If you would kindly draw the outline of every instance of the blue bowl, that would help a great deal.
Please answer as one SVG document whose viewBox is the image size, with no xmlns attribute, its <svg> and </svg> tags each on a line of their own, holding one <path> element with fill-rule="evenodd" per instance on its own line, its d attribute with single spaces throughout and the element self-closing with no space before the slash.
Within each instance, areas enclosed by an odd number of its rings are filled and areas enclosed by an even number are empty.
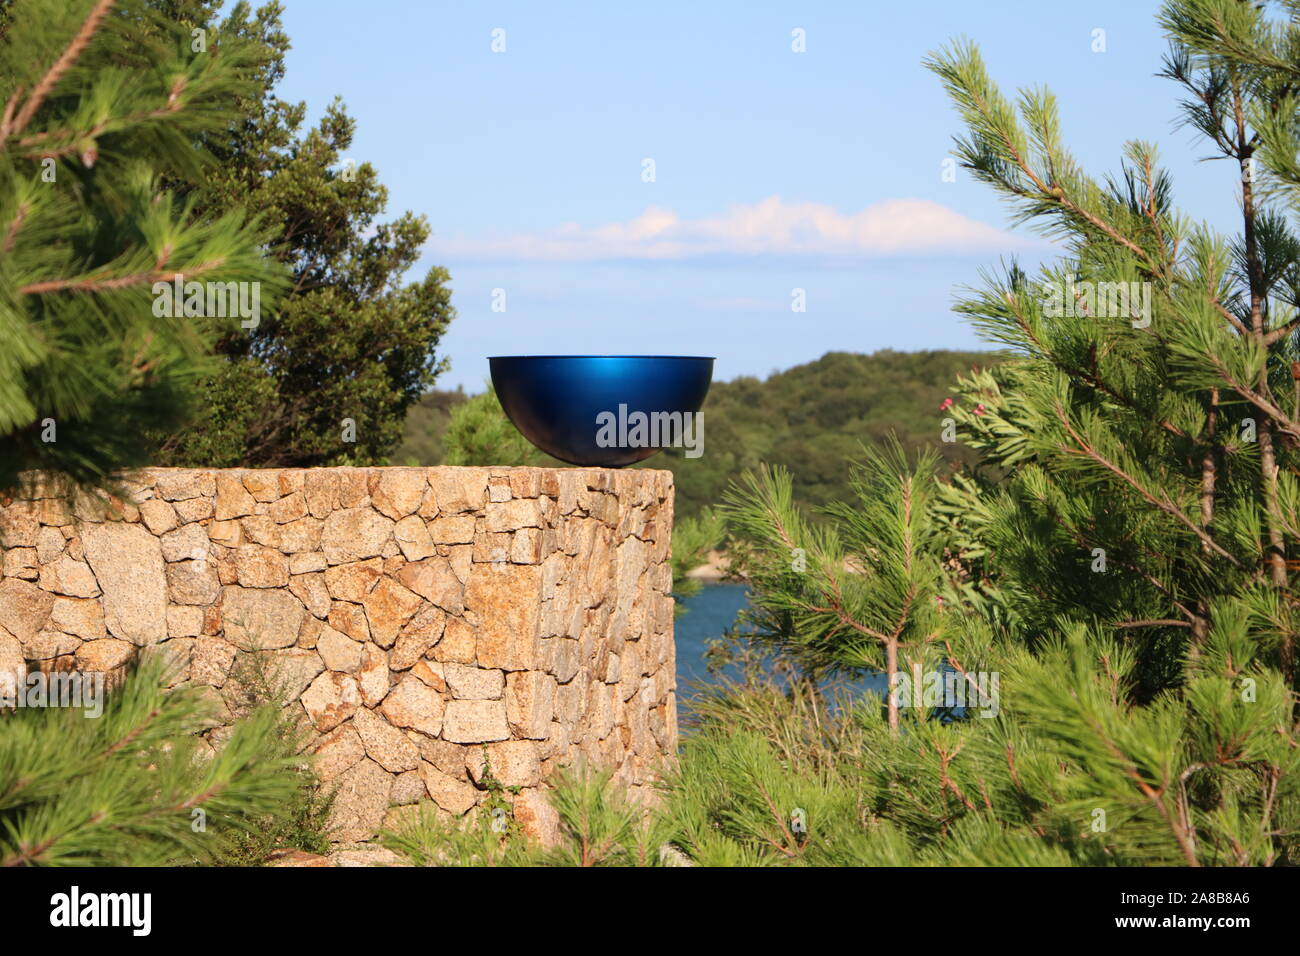
<svg viewBox="0 0 1300 956">
<path fill-rule="evenodd" d="M 689 458 L 699 454 L 691 445 L 693 431 L 682 432 L 675 422 L 688 425 L 700 409 L 710 386 L 714 360 L 710 357 L 657 356 L 500 356 L 489 358 L 492 382 L 502 408 L 520 433 L 543 452 L 568 463 L 581 466 L 622 467 L 650 457 L 662 448 L 685 441 Z"/>
</svg>

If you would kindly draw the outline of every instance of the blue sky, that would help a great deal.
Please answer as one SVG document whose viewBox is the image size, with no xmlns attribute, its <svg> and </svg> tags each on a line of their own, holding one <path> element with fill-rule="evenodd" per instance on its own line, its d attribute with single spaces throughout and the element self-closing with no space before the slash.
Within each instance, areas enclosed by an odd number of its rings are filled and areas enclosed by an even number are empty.
<svg viewBox="0 0 1300 956">
<path fill-rule="evenodd" d="M 440 349 L 453 365 L 439 386 L 481 390 L 489 355 L 540 353 L 669 353 L 717 355 L 716 377 L 769 373 L 838 350 L 977 348 L 980 341 L 950 307 L 956 290 L 1013 253 L 1029 264 L 1053 251 L 1026 230 L 1008 230 L 1006 206 L 962 171 L 945 183 L 941 168 L 960 126 L 937 81 L 921 64 L 924 54 L 959 36 L 976 40 L 1004 92 L 1042 83 L 1058 94 L 1066 140 L 1083 166 L 1098 176 L 1115 169 L 1122 143 L 1136 137 L 1159 143 L 1182 208 L 1225 229 L 1232 227 L 1234 171 L 1225 164 L 1196 162 L 1208 152 L 1189 130 L 1175 128 L 1177 89 L 1154 75 L 1166 44 L 1155 21 L 1156 3 L 1092 0 L 1087 5 L 1006 0 L 888 4 L 865 2 L 448 3 L 413 0 L 284 0 L 286 29 L 293 43 L 280 95 L 308 101 L 313 119 L 337 93 L 359 124 L 350 158 L 373 163 L 390 192 L 390 217 L 408 209 L 427 215 L 434 231 L 418 270 L 440 263 L 450 270 L 458 314 Z M 794 289 L 805 289 L 806 312 L 791 311 Z M 804 31 L 806 53 L 791 50 L 795 29 Z M 1097 29 L 1104 30 L 1105 52 L 1092 52 Z M 497 289 L 504 290 L 505 312 L 492 311 Z M 646 159 L 654 161 L 654 182 L 644 181 Z"/>
</svg>

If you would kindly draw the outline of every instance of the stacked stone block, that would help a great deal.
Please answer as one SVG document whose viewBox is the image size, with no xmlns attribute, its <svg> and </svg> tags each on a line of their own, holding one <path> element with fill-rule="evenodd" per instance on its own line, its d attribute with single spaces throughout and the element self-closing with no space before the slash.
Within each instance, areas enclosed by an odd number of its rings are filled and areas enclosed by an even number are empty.
<svg viewBox="0 0 1300 956">
<path fill-rule="evenodd" d="M 485 802 L 488 767 L 526 830 L 545 840 L 553 839 L 555 822 L 540 788 L 556 769 L 579 761 L 613 770 L 616 783 L 645 797 L 658 767 L 676 748 L 673 616 L 669 551 L 673 517 L 671 472 L 636 470 L 436 467 L 224 470 L 155 469 L 134 474 L 126 499 L 66 498 L 38 483 L 20 499 L 0 499 L 0 668 L 9 671 L 64 669 L 112 672 L 143 647 L 165 653 L 174 683 L 201 685 L 222 716 L 203 738 L 218 748 L 249 693 L 240 664 L 254 660 L 310 725 L 318 775 L 337 792 L 331 824 L 336 841 L 361 841 L 428 798 L 446 813 L 462 815 Z"/>
</svg>

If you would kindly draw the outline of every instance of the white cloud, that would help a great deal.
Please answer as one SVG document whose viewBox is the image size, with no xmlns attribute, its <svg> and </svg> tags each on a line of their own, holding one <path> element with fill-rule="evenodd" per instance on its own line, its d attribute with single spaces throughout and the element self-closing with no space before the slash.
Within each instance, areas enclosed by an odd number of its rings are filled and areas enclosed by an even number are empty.
<svg viewBox="0 0 1300 956">
<path fill-rule="evenodd" d="M 569 261 L 617 259 L 669 260 L 722 255 L 760 256 L 875 257 L 928 253 L 1026 249 L 1039 244 L 969 218 L 933 201 L 913 198 L 892 199 L 875 203 L 856 213 L 845 214 L 828 205 L 810 202 L 786 202 L 774 195 L 756 204 L 733 206 L 722 216 L 689 220 L 668 209 L 650 207 L 630 221 L 587 228 L 571 222 L 545 233 L 524 233 L 488 239 L 460 238 L 430 240 L 429 253 L 452 258 Z"/>
</svg>

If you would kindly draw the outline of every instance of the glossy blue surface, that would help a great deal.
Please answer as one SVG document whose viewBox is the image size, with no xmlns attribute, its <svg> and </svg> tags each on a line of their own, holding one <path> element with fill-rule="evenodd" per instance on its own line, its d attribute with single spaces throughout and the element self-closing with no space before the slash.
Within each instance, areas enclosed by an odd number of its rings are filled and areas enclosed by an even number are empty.
<svg viewBox="0 0 1300 956">
<path fill-rule="evenodd" d="M 661 449 L 654 447 L 600 447 L 597 442 L 598 416 L 606 412 L 618 415 L 620 405 L 627 405 L 626 412 L 698 412 L 710 386 L 714 359 L 710 357 L 656 356 L 500 356 L 489 358 L 493 386 L 504 411 L 519 431 L 536 447 L 562 461 L 581 466 L 620 467 L 646 459 Z"/>
</svg>

